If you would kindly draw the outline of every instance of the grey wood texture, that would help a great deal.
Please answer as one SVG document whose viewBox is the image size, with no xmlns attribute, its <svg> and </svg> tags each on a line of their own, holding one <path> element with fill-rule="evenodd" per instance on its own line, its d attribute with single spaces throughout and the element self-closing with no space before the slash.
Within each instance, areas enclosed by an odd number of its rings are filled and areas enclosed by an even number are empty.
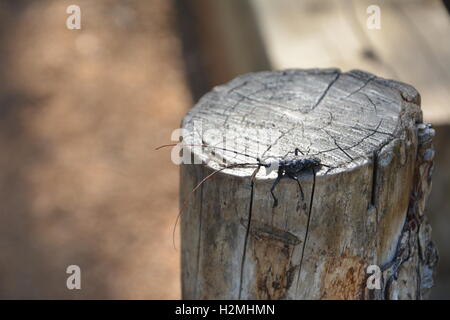
<svg viewBox="0 0 450 320">
<path fill-rule="evenodd" d="M 343 73 L 336 69 L 291 70 L 245 74 L 205 95 L 183 120 L 185 156 L 192 156 L 198 164 L 182 164 L 181 169 L 181 184 L 180 197 L 183 210 L 181 219 L 182 289 L 183 299 L 422 299 L 432 284 L 432 272 L 437 259 L 437 253 L 430 239 L 430 229 L 423 214 L 425 201 L 430 189 L 433 153 L 431 141 L 434 131 L 429 125 L 422 124 L 419 94 L 413 87 L 360 71 Z M 284 159 L 307 159 L 318 157 L 324 165 L 318 172 L 306 171 L 299 178 L 304 198 L 296 181 L 284 178 L 274 190 L 279 202 L 274 208 L 270 189 L 278 173 L 261 168 L 253 178 L 258 163 Z M 377 264 L 383 271 L 381 290 L 368 290 L 366 267 Z M 193 193 L 193 189 L 206 177 L 214 174 Z M 297 156 L 293 151 L 297 148 L 301 151 Z"/>
</svg>

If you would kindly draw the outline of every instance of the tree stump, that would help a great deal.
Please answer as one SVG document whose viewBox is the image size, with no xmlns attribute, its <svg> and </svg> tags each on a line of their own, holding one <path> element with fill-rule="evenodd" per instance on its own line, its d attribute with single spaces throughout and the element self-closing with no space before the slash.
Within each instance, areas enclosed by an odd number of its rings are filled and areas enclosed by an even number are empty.
<svg viewBox="0 0 450 320">
<path fill-rule="evenodd" d="M 181 164 L 181 225 L 182 295 L 184 299 L 422 299 L 432 285 L 432 273 L 437 260 L 437 252 L 430 238 L 430 228 L 424 216 L 425 202 L 430 190 L 434 151 L 431 142 L 434 131 L 429 124 L 423 124 L 419 93 L 412 87 L 399 82 L 383 79 L 361 71 L 342 72 L 336 69 L 314 69 L 254 73 L 241 76 L 205 95 L 183 120 L 183 159 L 193 159 L 194 164 Z M 297 181 L 283 178 L 273 191 L 279 202 L 276 207 L 270 191 L 278 173 L 262 166 L 254 175 L 257 164 L 291 159 L 308 159 L 319 158 L 323 166 L 318 170 L 304 170 Z M 367 281 L 375 279 L 369 266 L 379 266 L 380 288 L 367 287 Z M 201 181 L 209 176 L 193 193 L 192 191 Z"/>
</svg>

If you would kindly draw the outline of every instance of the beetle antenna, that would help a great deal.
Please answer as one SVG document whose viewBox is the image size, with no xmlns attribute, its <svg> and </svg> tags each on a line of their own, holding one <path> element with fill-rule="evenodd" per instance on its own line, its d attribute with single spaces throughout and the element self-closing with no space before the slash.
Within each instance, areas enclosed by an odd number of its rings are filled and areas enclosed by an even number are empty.
<svg viewBox="0 0 450 320">
<path fill-rule="evenodd" d="M 223 167 L 213 172 L 201 180 L 192 190 L 189 194 L 188 196 L 183 203 L 182 207 L 181 207 L 176 219 L 175 224 L 173 228 L 172 235 L 173 245 L 176 250 L 175 240 L 175 236 L 176 228 L 183 212 L 189 203 L 189 202 L 191 198 L 195 192 L 199 188 L 208 180 L 218 173 L 226 169 L 230 169 L 240 167 L 258 166 L 258 168 L 262 165 L 258 163 L 244 163 L 242 164 L 235 164 Z"/>
</svg>

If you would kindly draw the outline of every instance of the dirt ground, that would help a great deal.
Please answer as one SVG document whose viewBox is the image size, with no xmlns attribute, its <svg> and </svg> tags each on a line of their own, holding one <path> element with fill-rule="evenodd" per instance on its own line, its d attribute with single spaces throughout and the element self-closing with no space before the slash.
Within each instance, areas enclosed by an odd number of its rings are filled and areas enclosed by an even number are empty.
<svg viewBox="0 0 450 320">
<path fill-rule="evenodd" d="M 179 270 L 179 252 L 172 247 L 172 229 L 178 206 L 178 168 L 170 162 L 169 151 L 154 151 L 154 147 L 169 141 L 172 130 L 179 126 L 180 120 L 192 103 L 185 81 L 179 40 L 174 29 L 174 14 L 171 0 L 136 1 L 109 0 L 99 1 L 79 0 L 75 2 L 81 7 L 81 30 L 67 30 L 66 25 L 66 7 L 74 2 L 57 0 L 23 1 L 2 1 L 0 6 L 0 298 L 50 298 L 175 299 L 180 297 Z M 80 266 L 82 274 L 82 290 L 67 290 L 66 285 L 66 267 L 73 264 Z"/>
</svg>

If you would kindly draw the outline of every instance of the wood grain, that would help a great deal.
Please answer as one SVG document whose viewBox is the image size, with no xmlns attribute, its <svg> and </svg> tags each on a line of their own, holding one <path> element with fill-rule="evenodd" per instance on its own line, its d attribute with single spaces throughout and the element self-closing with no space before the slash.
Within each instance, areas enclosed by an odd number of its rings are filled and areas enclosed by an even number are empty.
<svg viewBox="0 0 450 320">
<path fill-rule="evenodd" d="M 423 214 L 425 200 L 430 186 L 429 172 L 432 164 L 429 151 L 427 161 L 422 161 L 424 152 L 418 132 L 428 137 L 434 133 L 429 126 L 423 125 L 419 93 L 411 86 L 360 71 L 342 72 L 336 69 L 290 70 L 254 73 L 241 76 L 205 95 L 183 120 L 185 154 L 191 154 L 200 164 L 185 164 L 181 166 L 181 202 L 184 208 L 181 225 L 182 238 L 183 297 L 190 299 L 322 299 L 403 298 L 421 298 L 431 282 L 422 284 L 421 280 L 432 273 L 436 255 Z M 280 203 L 274 208 L 270 189 L 277 174 L 260 169 L 252 181 L 256 165 L 274 159 L 289 159 L 318 157 L 324 165 L 319 172 L 305 172 L 300 178 L 304 199 L 296 181 L 285 179 L 274 189 Z M 375 292 L 366 290 L 366 267 L 374 263 L 384 270 L 383 287 Z M 428 259 L 421 257 L 414 237 L 419 237 L 419 230 L 425 230 L 423 237 Z M 203 178 L 220 169 L 191 197 L 190 192 Z M 409 278 L 401 282 L 393 281 L 403 269 Z M 408 256 L 403 256 L 405 249 L 399 245 L 402 239 L 407 242 Z M 244 163 L 253 164 L 245 167 L 223 168 Z M 298 157 L 293 153 L 296 148 L 301 149 Z M 425 150 L 433 149 L 427 143 Z"/>
</svg>

